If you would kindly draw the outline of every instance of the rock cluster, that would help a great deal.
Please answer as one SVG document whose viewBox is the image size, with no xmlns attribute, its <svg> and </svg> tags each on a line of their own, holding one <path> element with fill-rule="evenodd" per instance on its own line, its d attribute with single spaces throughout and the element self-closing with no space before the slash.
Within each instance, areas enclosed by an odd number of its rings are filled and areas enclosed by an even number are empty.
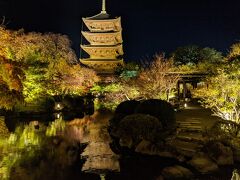
<svg viewBox="0 0 240 180">
<path fill-rule="evenodd" d="M 218 171 L 220 166 L 232 165 L 236 162 L 240 162 L 240 148 L 238 143 L 234 146 L 220 141 L 212 142 L 205 135 L 205 130 L 198 118 L 194 119 L 186 119 L 180 122 L 176 121 L 176 129 L 175 133 L 170 133 L 164 134 L 165 121 L 162 119 L 158 128 L 162 133 L 156 133 L 160 131 L 154 131 L 157 126 L 153 127 L 149 126 L 155 133 L 151 134 L 151 139 L 146 135 L 140 133 L 134 128 L 138 126 L 137 121 L 142 122 L 141 120 L 145 119 L 143 124 L 149 122 L 151 123 L 160 118 L 155 113 L 159 109 L 155 106 L 151 110 L 151 103 L 146 106 L 147 107 L 138 108 L 141 104 L 134 102 L 134 106 L 129 106 L 132 102 L 128 102 L 127 105 L 132 108 L 125 112 L 123 104 L 118 110 L 121 114 L 116 114 L 112 122 L 116 123 L 114 128 L 110 130 L 110 135 L 114 136 L 115 140 L 119 140 L 118 144 L 120 149 L 117 153 L 121 153 L 121 147 L 125 146 L 134 152 L 149 155 L 156 155 L 162 157 L 172 158 L 178 161 L 181 166 L 177 165 L 166 167 L 161 171 L 161 175 L 156 179 L 192 179 L 195 173 L 202 174 L 209 174 Z M 125 121 L 129 121 L 126 126 L 124 133 L 116 133 L 119 127 L 122 127 L 122 118 Z M 136 108 L 138 113 L 146 112 L 146 114 L 140 114 L 131 115 L 131 113 L 136 112 Z M 123 136 L 129 133 L 133 135 L 131 136 L 125 137 L 123 142 Z M 144 125 L 143 125 L 142 129 L 147 130 L 148 126 Z M 175 126 L 173 121 L 169 124 Z M 150 115 L 146 115 L 147 113 L 148 111 Z M 136 142 L 136 137 L 138 138 Z"/>
</svg>

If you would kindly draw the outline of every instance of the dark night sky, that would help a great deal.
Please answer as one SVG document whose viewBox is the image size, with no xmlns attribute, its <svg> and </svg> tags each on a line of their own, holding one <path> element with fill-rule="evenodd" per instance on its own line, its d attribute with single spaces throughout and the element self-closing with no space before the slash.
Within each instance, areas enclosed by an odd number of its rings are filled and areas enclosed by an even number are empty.
<svg viewBox="0 0 240 180">
<path fill-rule="evenodd" d="M 147 56 L 151 56 L 157 52 L 164 52 L 168 53 L 180 46 L 195 44 L 204 47 L 206 46 L 215 48 L 220 51 L 227 52 L 229 46 L 240 39 L 240 1 L 202 0 L 192 0 L 190 1 L 184 0 L 107 0 L 107 12 L 114 16 L 122 16 L 123 35 L 124 43 L 125 59 L 132 60 L 143 58 Z M 3 13 L 3 5 L 2 8 L 2 14 L 6 14 L 9 20 L 8 28 L 23 28 L 28 31 L 53 32 L 67 34 L 73 42 L 73 47 L 79 56 L 79 51 L 81 24 L 81 17 L 91 16 L 100 12 L 101 8 L 101 0 L 0 0 L 1 1 L 9 2 L 8 11 Z"/>
</svg>

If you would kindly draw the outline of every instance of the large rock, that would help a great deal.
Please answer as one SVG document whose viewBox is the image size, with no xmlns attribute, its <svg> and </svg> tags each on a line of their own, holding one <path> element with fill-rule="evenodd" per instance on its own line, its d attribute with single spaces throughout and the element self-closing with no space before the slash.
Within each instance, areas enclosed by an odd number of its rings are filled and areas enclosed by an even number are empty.
<svg viewBox="0 0 240 180">
<path fill-rule="evenodd" d="M 153 155 L 156 153 L 156 149 L 152 146 L 154 146 L 151 142 L 146 140 L 142 140 L 137 146 L 135 150 L 137 152 L 145 154 Z"/>
<path fill-rule="evenodd" d="M 218 170 L 218 165 L 211 160 L 207 155 L 203 153 L 198 153 L 200 154 L 196 154 L 188 163 L 192 166 L 199 172 L 203 174 L 207 174 Z"/>
<path fill-rule="evenodd" d="M 149 155 L 157 155 L 162 157 L 173 158 L 178 159 L 178 157 L 173 153 L 165 149 L 164 148 L 164 147 L 161 148 L 157 146 L 151 142 L 146 140 L 142 140 L 137 146 L 135 150 L 135 152 L 136 152 Z"/>
<path fill-rule="evenodd" d="M 231 146 L 233 152 L 233 156 L 234 162 L 240 162 L 240 139 L 238 138 L 232 138 L 230 142 L 229 143 L 230 147 Z"/>
<path fill-rule="evenodd" d="M 222 143 L 218 142 L 219 143 L 214 143 L 208 146 L 208 153 L 211 158 L 219 165 L 232 165 L 234 163 L 233 158 L 233 152 L 231 148 L 223 145 Z"/>
<path fill-rule="evenodd" d="M 240 148 L 235 148 L 231 149 L 233 150 L 233 156 L 234 162 L 240 162 Z"/>
<path fill-rule="evenodd" d="M 192 179 L 193 177 L 193 173 L 188 169 L 181 166 L 176 165 L 176 166 L 171 167 L 167 167 L 162 170 L 162 175 L 164 178 L 165 179 L 171 179 L 169 180 L 176 179 Z"/>
</svg>

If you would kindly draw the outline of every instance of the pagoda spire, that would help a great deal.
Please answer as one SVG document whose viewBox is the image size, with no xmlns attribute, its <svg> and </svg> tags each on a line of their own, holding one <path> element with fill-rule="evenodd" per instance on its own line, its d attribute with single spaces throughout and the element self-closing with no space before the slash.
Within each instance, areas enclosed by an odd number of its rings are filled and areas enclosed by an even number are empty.
<svg viewBox="0 0 240 180">
<path fill-rule="evenodd" d="M 102 9 L 101 13 L 107 14 L 105 13 L 107 13 L 106 10 L 106 0 L 102 0 Z"/>
</svg>

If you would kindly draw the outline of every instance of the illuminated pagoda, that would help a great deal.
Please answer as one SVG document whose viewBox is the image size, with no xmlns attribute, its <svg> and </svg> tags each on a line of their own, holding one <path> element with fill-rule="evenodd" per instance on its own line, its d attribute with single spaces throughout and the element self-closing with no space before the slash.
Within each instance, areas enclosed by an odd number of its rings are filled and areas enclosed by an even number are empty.
<svg viewBox="0 0 240 180">
<path fill-rule="evenodd" d="M 116 67 L 123 64 L 123 60 L 122 58 L 123 54 L 123 50 L 122 43 L 123 43 L 122 36 L 121 17 L 111 18 L 109 14 L 106 11 L 106 1 L 102 0 L 102 11 L 98 14 L 92 17 L 82 18 L 84 23 L 88 29 L 88 31 L 81 31 L 82 34 L 89 43 L 88 45 L 83 45 L 81 42 L 81 49 L 85 51 L 90 57 L 85 59 L 80 57 L 80 62 L 85 65 L 95 70 L 99 73 L 113 73 Z"/>
</svg>

